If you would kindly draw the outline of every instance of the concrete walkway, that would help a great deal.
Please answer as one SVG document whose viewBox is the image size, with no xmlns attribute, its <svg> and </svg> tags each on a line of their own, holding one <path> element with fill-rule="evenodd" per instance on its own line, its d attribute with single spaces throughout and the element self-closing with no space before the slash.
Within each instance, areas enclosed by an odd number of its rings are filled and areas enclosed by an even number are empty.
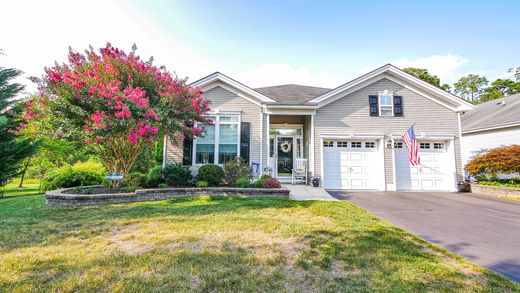
<svg viewBox="0 0 520 293">
<path fill-rule="evenodd" d="M 314 187 L 306 185 L 301 184 L 295 185 L 285 184 L 281 186 L 290 190 L 290 199 L 295 200 L 326 200 L 337 201 L 337 199 L 333 197 L 326 191 L 320 187 Z"/>
</svg>

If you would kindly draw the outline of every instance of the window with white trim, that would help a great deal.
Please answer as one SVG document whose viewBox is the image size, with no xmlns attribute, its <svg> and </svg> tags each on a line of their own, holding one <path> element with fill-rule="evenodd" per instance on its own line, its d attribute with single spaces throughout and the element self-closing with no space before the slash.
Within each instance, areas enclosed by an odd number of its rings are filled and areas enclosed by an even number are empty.
<svg viewBox="0 0 520 293">
<path fill-rule="evenodd" d="M 432 145 L 434 145 L 434 149 L 444 149 L 445 146 L 443 142 L 436 142 Z"/>
<path fill-rule="evenodd" d="M 375 142 L 365 142 L 365 148 L 375 148 Z"/>
<path fill-rule="evenodd" d="M 419 146 L 421 150 L 422 149 L 430 149 L 430 143 L 428 142 L 421 142 Z"/>
<path fill-rule="evenodd" d="M 403 148 L 403 143 L 401 142 L 394 142 L 394 148 L 399 149 Z"/>
<path fill-rule="evenodd" d="M 337 147 L 348 147 L 348 142 L 346 141 L 338 141 L 337 143 Z"/>
<path fill-rule="evenodd" d="M 360 148 L 362 147 L 362 143 L 360 142 L 351 142 L 351 147 L 354 148 Z"/>
<path fill-rule="evenodd" d="M 323 147 L 333 147 L 334 145 L 333 141 L 323 141 Z"/>
<path fill-rule="evenodd" d="M 238 155 L 239 146 L 240 116 L 238 115 L 219 115 L 207 116 L 206 118 L 213 121 L 213 125 L 205 125 L 205 129 L 203 134 L 201 137 L 197 137 L 194 141 L 195 152 L 194 153 L 194 164 L 224 164 L 228 161 L 235 159 Z M 199 124 L 198 127 L 203 126 Z"/>
<path fill-rule="evenodd" d="M 392 116 L 394 115 L 393 104 L 393 93 L 386 90 L 382 92 L 379 92 L 378 96 L 379 100 L 379 115 L 382 116 Z"/>
</svg>

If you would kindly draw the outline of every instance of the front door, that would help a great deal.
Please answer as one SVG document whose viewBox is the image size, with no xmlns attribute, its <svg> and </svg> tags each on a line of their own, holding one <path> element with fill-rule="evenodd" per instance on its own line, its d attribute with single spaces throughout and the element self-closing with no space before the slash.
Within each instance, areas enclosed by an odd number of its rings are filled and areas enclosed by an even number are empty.
<svg viewBox="0 0 520 293">
<path fill-rule="evenodd" d="M 292 172 L 293 167 L 294 147 L 294 137 L 277 137 L 277 177 L 290 177 Z"/>
</svg>

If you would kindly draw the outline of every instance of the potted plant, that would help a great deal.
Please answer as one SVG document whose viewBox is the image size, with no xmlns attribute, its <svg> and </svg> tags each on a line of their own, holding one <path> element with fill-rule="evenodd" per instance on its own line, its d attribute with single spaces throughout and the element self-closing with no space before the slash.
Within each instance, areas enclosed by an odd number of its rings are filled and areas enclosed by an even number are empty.
<svg viewBox="0 0 520 293">
<path fill-rule="evenodd" d="M 313 187 L 319 187 L 320 185 L 320 177 L 318 176 L 313 176 L 311 179 L 311 180 Z"/>
</svg>

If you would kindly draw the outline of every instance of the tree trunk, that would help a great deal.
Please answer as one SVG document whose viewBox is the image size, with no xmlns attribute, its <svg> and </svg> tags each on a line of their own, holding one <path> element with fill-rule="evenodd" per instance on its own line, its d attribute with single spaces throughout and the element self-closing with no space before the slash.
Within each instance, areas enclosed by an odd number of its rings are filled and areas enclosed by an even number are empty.
<svg viewBox="0 0 520 293">
<path fill-rule="evenodd" d="M 18 187 L 18 188 L 22 188 L 23 187 L 23 183 L 25 176 L 26 173 L 30 163 L 30 159 L 28 159 L 25 164 L 23 170 L 21 174 L 20 181 Z"/>
</svg>

